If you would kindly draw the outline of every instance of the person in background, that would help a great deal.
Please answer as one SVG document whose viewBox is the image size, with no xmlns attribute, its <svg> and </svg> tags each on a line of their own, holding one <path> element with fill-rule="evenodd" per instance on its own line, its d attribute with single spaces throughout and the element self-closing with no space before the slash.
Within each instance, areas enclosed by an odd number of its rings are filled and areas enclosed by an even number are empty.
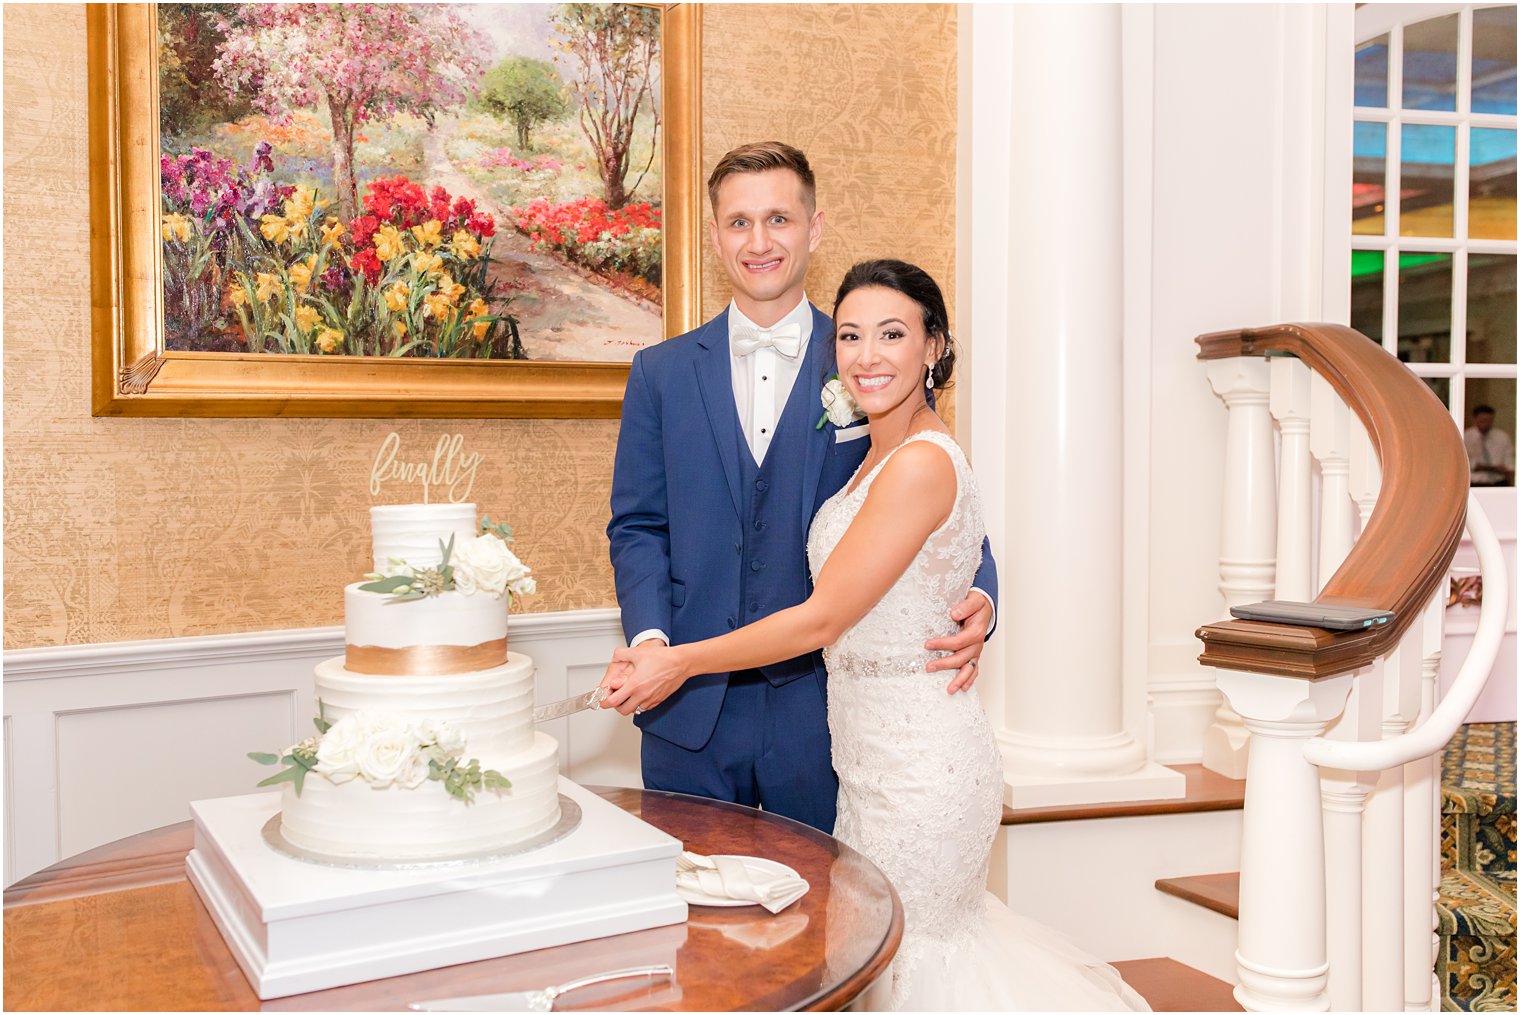
<svg viewBox="0 0 1520 1015">
<path fill-rule="evenodd" d="M 1477 405 L 1472 411 L 1472 424 L 1464 432 L 1464 442 L 1470 465 L 1470 482 L 1472 486 L 1513 486 L 1515 473 L 1514 445 L 1509 434 L 1494 426 L 1496 412 L 1490 405 Z"/>
</svg>

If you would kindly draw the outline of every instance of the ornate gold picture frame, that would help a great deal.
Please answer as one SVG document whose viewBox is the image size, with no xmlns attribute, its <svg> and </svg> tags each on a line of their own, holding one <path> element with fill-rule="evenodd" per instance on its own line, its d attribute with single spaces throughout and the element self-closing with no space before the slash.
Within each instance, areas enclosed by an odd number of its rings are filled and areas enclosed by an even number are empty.
<svg viewBox="0 0 1520 1015">
<path fill-rule="evenodd" d="M 158 21 L 154 4 L 96 4 L 88 7 L 93 372 L 92 411 L 95 416 L 577 418 L 609 418 L 619 416 L 628 363 L 521 359 L 424 359 L 347 355 L 187 351 L 165 348 L 164 219 L 161 203 Z M 663 189 L 661 317 L 664 338 L 685 332 L 698 324 L 701 237 L 700 132 L 700 13 L 696 4 L 666 4 L 661 9 L 660 77 Z"/>
</svg>

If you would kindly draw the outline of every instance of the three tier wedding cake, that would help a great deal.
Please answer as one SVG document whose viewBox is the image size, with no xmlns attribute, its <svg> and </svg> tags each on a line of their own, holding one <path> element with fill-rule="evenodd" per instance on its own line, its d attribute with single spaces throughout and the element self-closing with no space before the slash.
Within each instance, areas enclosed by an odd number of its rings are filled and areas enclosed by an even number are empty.
<svg viewBox="0 0 1520 1015">
<path fill-rule="evenodd" d="M 252 755 L 262 763 L 287 765 L 267 782 L 285 782 L 280 833 L 289 845 L 326 857 L 386 861 L 429 860 L 490 853 L 538 835 L 556 826 L 560 815 L 557 742 L 533 729 L 534 665 L 529 657 L 508 651 L 507 631 L 511 595 L 532 591 L 532 579 L 508 547 L 510 530 L 477 518 L 474 504 L 375 506 L 371 511 L 375 573 L 345 589 L 345 655 L 317 665 L 318 734 L 278 755 Z"/>
</svg>

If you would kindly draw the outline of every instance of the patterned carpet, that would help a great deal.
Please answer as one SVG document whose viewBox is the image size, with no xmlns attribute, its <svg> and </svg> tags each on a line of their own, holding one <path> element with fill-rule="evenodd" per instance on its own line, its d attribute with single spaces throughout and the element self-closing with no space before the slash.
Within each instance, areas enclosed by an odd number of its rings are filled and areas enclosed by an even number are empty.
<svg viewBox="0 0 1520 1015">
<path fill-rule="evenodd" d="M 1443 755 L 1441 852 L 1442 878 L 1438 911 L 1441 940 L 1436 970 L 1443 987 L 1442 1009 L 1448 1011 L 1516 1011 L 1516 744 L 1514 723 L 1464 725 L 1448 745 Z"/>
</svg>

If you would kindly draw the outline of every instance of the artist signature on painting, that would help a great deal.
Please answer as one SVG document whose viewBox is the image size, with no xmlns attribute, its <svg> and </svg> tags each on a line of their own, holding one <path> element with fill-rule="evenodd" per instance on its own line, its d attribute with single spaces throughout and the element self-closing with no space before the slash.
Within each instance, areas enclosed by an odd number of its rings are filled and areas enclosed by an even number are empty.
<svg viewBox="0 0 1520 1015">
<path fill-rule="evenodd" d="M 431 492 L 436 488 L 446 491 L 448 502 L 461 504 L 469 498 L 482 456 L 479 452 L 465 452 L 463 434 L 441 435 L 434 447 L 431 460 L 406 461 L 401 454 L 401 437 L 393 431 L 383 441 L 372 466 L 370 481 L 371 496 L 380 494 L 382 483 L 393 481 L 421 484 L 422 503 L 431 503 Z"/>
</svg>

